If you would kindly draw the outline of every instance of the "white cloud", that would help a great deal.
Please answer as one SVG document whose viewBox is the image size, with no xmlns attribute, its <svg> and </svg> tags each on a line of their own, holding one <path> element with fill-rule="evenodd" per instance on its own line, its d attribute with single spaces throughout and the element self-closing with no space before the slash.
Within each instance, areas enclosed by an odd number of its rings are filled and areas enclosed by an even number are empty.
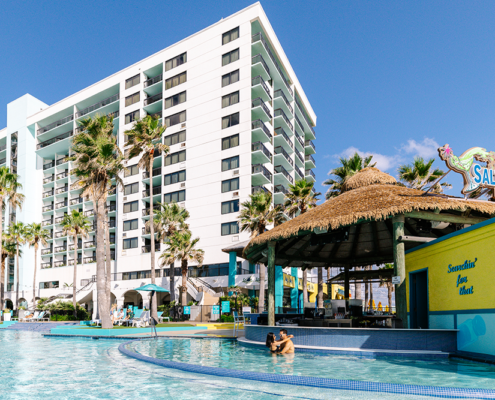
<svg viewBox="0 0 495 400">
<path fill-rule="evenodd" d="M 412 154 L 413 155 L 422 157 L 426 159 L 435 158 L 439 155 L 437 150 L 440 146 L 434 139 L 430 138 L 424 138 L 422 142 L 416 142 L 415 140 L 411 139 L 407 141 L 407 144 L 403 145 L 400 150 L 408 154 Z"/>
<path fill-rule="evenodd" d="M 355 147 L 351 146 L 343 151 L 342 153 L 334 156 L 336 158 L 344 157 L 348 158 L 353 155 L 357 152 L 360 156 L 365 157 L 371 155 L 373 155 L 372 163 L 377 162 L 376 167 L 382 171 L 386 171 L 391 169 L 397 167 L 400 161 L 400 157 L 396 156 L 397 155 L 391 156 L 385 155 L 374 152 L 364 152 Z"/>
</svg>

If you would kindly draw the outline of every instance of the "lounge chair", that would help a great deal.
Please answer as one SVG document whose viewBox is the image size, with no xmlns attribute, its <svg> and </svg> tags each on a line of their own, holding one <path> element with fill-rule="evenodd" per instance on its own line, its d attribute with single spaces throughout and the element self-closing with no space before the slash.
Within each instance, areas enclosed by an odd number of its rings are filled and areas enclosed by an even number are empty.
<svg viewBox="0 0 495 400">
<path fill-rule="evenodd" d="M 141 327 L 145 327 L 149 322 L 149 311 L 144 311 L 141 315 L 141 316 L 137 318 L 135 317 L 131 320 L 132 322 L 132 326 Z"/>
<path fill-rule="evenodd" d="M 33 315 L 33 317 L 27 318 L 28 317 L 21 318 L 21 321 L 28 322 L 38 318 L 38 317 L 41 312 L 39 311 L 35 311 Z"/>
</svg>

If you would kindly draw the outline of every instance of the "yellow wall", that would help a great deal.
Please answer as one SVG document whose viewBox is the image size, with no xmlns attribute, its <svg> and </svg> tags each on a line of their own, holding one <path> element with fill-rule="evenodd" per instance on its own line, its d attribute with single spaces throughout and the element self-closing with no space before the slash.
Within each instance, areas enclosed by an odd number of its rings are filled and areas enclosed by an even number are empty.
<svg viewBox="0 0 495 400">
<path fill-rule="evenodd" d="M 409 290 L 409 272 L 428 268 L 428 283 L 429 311 L 439 311 L 466 310 L 495 308 L 495 223 L 491 222 L 477 229 L 472 229 L 452 237 L 424 247 L 406 254 L 407 303 L 409 308 L 410 295 Z M 464 264 L 466 261 L 475 263 L 475 267 L 448 273 L 449 265 L 453 267 Z M 463 285 L 467 289 L 473 287 L 473 293 L 460 295 L 459 290 Z M 457 285 L 458 277 L 467 279 L 467 281 Z"/>
</svg>

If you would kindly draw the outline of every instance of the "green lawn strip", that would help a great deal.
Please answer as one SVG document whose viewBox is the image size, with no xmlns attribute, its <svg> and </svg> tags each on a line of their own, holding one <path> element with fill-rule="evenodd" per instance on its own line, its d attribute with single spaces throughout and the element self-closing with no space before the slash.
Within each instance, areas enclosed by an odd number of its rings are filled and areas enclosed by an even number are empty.
<svg viewBox="0 0 495 400">
<path fill-rule="evenodd" d="M 186 324 L 159 324 L 155 326 L 158 328 L 173 328 L 190 327 L 194 327 L 194 325 Z M 152 328 L 150 326 L 143 328 L 139 328 L 123 326 L 114 326 L 113 329 L 143 329 L 148 330 Z M 91 327 L 82 327 L 78 329 L 101 329 L 101 326 L 95 326 Z"/>
</svg>

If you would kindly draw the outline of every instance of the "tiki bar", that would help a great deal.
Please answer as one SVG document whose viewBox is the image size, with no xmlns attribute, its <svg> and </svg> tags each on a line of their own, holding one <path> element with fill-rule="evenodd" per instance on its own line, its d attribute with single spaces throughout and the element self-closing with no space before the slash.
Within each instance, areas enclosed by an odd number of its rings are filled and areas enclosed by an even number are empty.
<svg viewBox="0 0 495 400">
<path fill-rule="evenodd" d="M 268 308 L 264 314 L 254 315 L 252 323 L 245 326 L 245 342 L 262 343 L 268 332 L 277 332 L 280 325 L 289 326 L 296 345 L 378 352 L 413 352 L 442 355 L 461 350 L 474 354 L 495 355 L 495 345 L 489 329 L 495 328 L 495 292 L 488 287 L 495 279 L 494 259 L 495 255 L 495 202 L 481 201 L 431 193 L 402 186 L 390 175 L 371 167 L 360 171 L 346 182 L 344 192 L 309 211 L 254 238 L 236 254 L 252 262 L 267 265 L 267 288 Z M 297 268 L 338 267 L 340 273 L 330 278 L 326 284 L 343 284 L 343 300 L 328 300 L 323 309 L 307 308 L 296 314 L 285 313 L 275 306 L 280 289 L 277 278 L 285 267 Z M 386 310 L 378 315 L 364 315 L 362 300 L 349 298 L 351 283 L 371 282 L 392 282 L 395 287 L 396 312 Z M 370 321 L 374 318 L 383 321 L 380 328 L 366 328 L 360 321 Z M 394 269 L 365 269 L 366 266 L 393 263 Z"/>
</svg>

